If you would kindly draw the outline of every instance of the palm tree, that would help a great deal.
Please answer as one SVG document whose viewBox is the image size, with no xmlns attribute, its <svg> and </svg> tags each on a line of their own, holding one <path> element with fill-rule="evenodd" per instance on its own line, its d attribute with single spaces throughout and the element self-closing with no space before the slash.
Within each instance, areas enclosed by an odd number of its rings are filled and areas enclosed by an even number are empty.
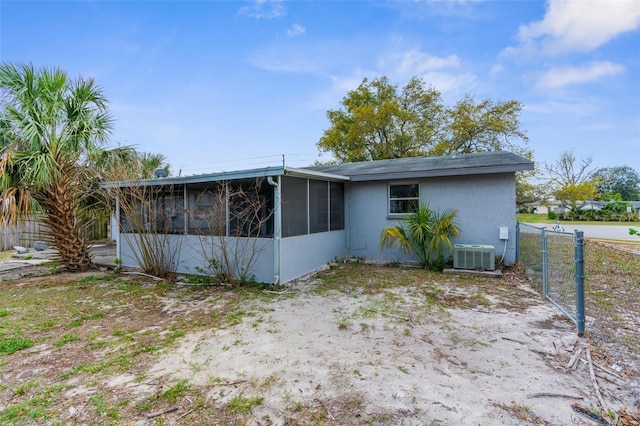
<svg viewBox="0 0 640 426">
<path fill-rule="evenodd" d="M 442 259 L 451 249 L 451 238 L 460 236 L 460 230 L 454 222 L 458 210 L 448 209 L 440 213 L 430 209 L 428 205 L 420 205 L 416 212 L 402 219 L 400 225 L 384 228 L 381 232 L 380 250 L 389 247 L 401 247 L 407 253 L 414 252 L 418 258 L 418 263 L 424 268 L 428 267 L 433 259 Z"/>
<path fill-rule="evenodd" d="M 163 154 L 158 154 L 143 152 L 139 154 L 138 162 L 140 162 L 141 168 L 143 174 L 142 178 L 154 178 L 156 170 L 160 169 L 164 170 L 168 175 L 170 171 L 170 166 L 166 158 Z"/>
<path fill-rule="evenodd" d="M 93 266 L 88 244 L 82 233 L 80 209 L 84 199 L 88 195 L 87 184 L 93 175 L 93 169 L 85 165 L 86 159 L 106 141 L 110 133 L 112 121 L 108 111 L 107 101 L 102 92 L 92 79 L 69 80 L 66 73 L 56 68 L 34 69 L 33 65 L 1 63 L 0 71 L 0 219 L 13 223 L 33 213 L 43 213 L 43 223 L 48 226 L 52 240 L 59 252 L 62 263 L 71 271 L 87 270 Z"/>
</svg>

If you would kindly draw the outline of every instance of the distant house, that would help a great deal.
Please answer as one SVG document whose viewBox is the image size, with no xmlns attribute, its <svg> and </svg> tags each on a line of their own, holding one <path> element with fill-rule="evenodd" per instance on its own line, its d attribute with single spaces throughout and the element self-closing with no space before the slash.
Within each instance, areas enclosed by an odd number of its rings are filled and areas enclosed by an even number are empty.
<svg viewBox="0 0 640 426">
<path fill-rule="evenodd" d="M 556 200 L 550 200 L 544 205 L 539 205 L 533 206 L 536 214 L 548 214 L 550 210 L 559 215 L 562 215 L 569 212 L 571 208 Z M 589 201 L 579 202 L 580 207 L 579 210 L 584 211 L 600 211 L 611 202 L 605 201 L 587 200 Z M 630 213 L 635 213 L 640 211 L 640 201 L 624 201 L 630 206 L 632 210 Z"/>
<path fill-rule="evenodd" d="M 163 232 L 170 234 L 173 246 L 181 248 L 176 269 L 183 273 L 195 273 L 206 261 L 202 254 L 202 234 L 220 233 L 229 238 L 246 238 L 233 236 L 240 225 L 229 216 L 229 200 L 218 202 L 221 219 L 227 223 L 213 228 L 194 215 L 201 203 L 216 204 L 200 195 L 225 183 L 240 188 L 254 187 L 264 206 L 258 214 L 259 229 L 247 230 L 259 243 L 259 256 L 250 272 L 258 281 L 284 283 L 320 268 L 335 259 L 355 256 L 378 261 L 409 261 L 413 258 L 400 251 L 379 250 L 380 231 L 385 227 L 394 225 L 418 203 L 428 203 L 433 210 L 458 209 L 457 221 L 462 235 L 453 243 L 493 245 L 507 265 L 515 261 L 515 172 L 534 169 L 534 162 L 508 152 L 491 152 L 442 157 L 419 157 L 302 168 L 274 167 L 191 176 L 150 179 L 135 184 L 159 189 L 172 196 L 170 207 L 165 204 L 156 208 L 173 210 L 169 225 Z M 118 255 L 123 265 L 135 267 L 136 228 L 118 211 L 120 226 L 114 236 L 118 244 Z M 508 239 L 500 239 L 500 227 L 508 229 Z M 127 187 L 128 183 L 106 184 Z"/>
</svg>

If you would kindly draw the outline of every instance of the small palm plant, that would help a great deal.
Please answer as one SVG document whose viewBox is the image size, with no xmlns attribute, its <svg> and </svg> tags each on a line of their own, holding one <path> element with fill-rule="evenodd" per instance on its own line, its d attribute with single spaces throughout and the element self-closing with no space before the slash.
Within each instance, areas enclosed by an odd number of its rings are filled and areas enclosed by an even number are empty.
<svg viewBox="0 0 640 426">
<path fill-rule="evenodd" d="M 418 264 L 424 268 L 430 267 L 431 261 L 435 259 L 441 262 L 446 254 L 451 250 L 451 238 L 460 236 L 460 231 L 454 220 L 458 211 L 454 209 L 447 209 L 442 212 L 433 211 L 428 205 L 421 205 L 416 212 L 402 219 L 399 225 L 385 228 L 381 231 L 380 242 L 380 249 L 395 247 L 401 247 L 407 253 L 414 252 L 418 258 Z"/>
</svg>

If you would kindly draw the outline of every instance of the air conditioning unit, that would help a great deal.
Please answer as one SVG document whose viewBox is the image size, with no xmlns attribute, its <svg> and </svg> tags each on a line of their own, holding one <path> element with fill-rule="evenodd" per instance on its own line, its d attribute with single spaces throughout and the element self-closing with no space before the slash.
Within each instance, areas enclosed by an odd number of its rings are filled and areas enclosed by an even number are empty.
<svg viewBox="0 0 640 426">
<path fill-rule="evenodd" d="M 472 269 L 495 270 L 495 248 L 491 245 L 477 245 L 455 244 L 453 247 L 453 267 L 459 269 Z"/>
</svg>

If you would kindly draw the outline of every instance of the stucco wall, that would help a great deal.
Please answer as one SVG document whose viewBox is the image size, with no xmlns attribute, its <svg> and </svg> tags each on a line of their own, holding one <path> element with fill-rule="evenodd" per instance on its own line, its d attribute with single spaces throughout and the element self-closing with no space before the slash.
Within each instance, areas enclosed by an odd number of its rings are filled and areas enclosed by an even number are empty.
<svg viewBox="0 0 640 426">
<path fill-rule="evenodd" d="M 285 283 L 322 267 L 335 258 L 346 256 L 345 243 L 345 230 L 283 238 L 280 243 L 281 254 L 280 259 L 280 282 Z M 197 236 L 170 235 L 165 237 L 169 245 L 179 252 L 179 256 L 175 259 L 178 264 L 177 273 L 197 274 L 196 267 L 203 267 L 208 263 L 203 253 L 210 257 L 216 256 L 211 251 L 210 241 L 206 241 L 204 250 Z M 274 239 L 261 238 L 256 240 L 244 240 L 251 242 L 256 241 L 255 252 L 259 255 L 249 275 L 253 275 L 258 282 L 272 282 L 274 278 Z M 131 246 L 137 243 L 137 234 L 124 234 L 120 235 L 121 258 L 123 266 L 138 267 Z M 228 246 L 232 250 L 236 240 L 232 238 L 226 238 Z"/>
<path fill-rule="evenodd" d="M 177 272 L 189 274 L 197 274 L 196 267 L 204 267 L 207 263 L 206 257 L 211 257 L 215 255 L 211 250 L 211 246 L 210 241 L 205 241 L 205 249 L 197 236 L 189 235 L 170 235 L 165 237 L 168 243 L 171 247 L 179 253 L 175 260 L 178 263 Z M 274 275 L 274 266 L 273 239 L 266 238 L 244 240 L 251 243 L 256 242 L 255 248 L 246 253 L 253 251 L 259 255 L 249 275 L 254 275 L 256 280 L 262 282 L 272 282 Z M 137 243 L 137 234 L 128 234 L 120 233 L 120 251 L 123 266 L 134 267 L 139 267 L 133 254 L 131 246 Z M 235 238 L 226 238 L 229 250 L 228 252 L 233 252 L 235 242 Z"/>
<path fill-rule="evenodd" d="M 332 231 L 286 238 L 281 239 L 281 274 L 280 279 L 283 283 L 299 277 L 312 271 L 320 268 L 337 257 L 341 258 L 346 256 L 345 241 L 345 230 L 339 231 Z"/>
<path fill-rule="evenodd" d="M 498 258 L 502 257 L 504 242 L 499 239 L 499 227 L 504 226 L 509 227 L 509 239 L 506 246 L 505 263 L 510 264 L 515 261 L 515 181 L 513 173 L 420 179 L 420 203 L 428 203 L 432 209 L 441 210 L 452 208 L 459 210 L 456 221 L 461 231 L 461 236 L 452 242 L 463 244 L 488 244 L 494 246 Z M 379 250 L 380 232 L 385 227 L 396 225 L 399 220 L 387 217 L 387 184 L 405 182 L 352 182 L 346 186 L 346 207 L 347 245 L 348 255 L 363 257 L 369 259 L 391 261 L 416 259 L 399 250 Z"/>
</svg>

